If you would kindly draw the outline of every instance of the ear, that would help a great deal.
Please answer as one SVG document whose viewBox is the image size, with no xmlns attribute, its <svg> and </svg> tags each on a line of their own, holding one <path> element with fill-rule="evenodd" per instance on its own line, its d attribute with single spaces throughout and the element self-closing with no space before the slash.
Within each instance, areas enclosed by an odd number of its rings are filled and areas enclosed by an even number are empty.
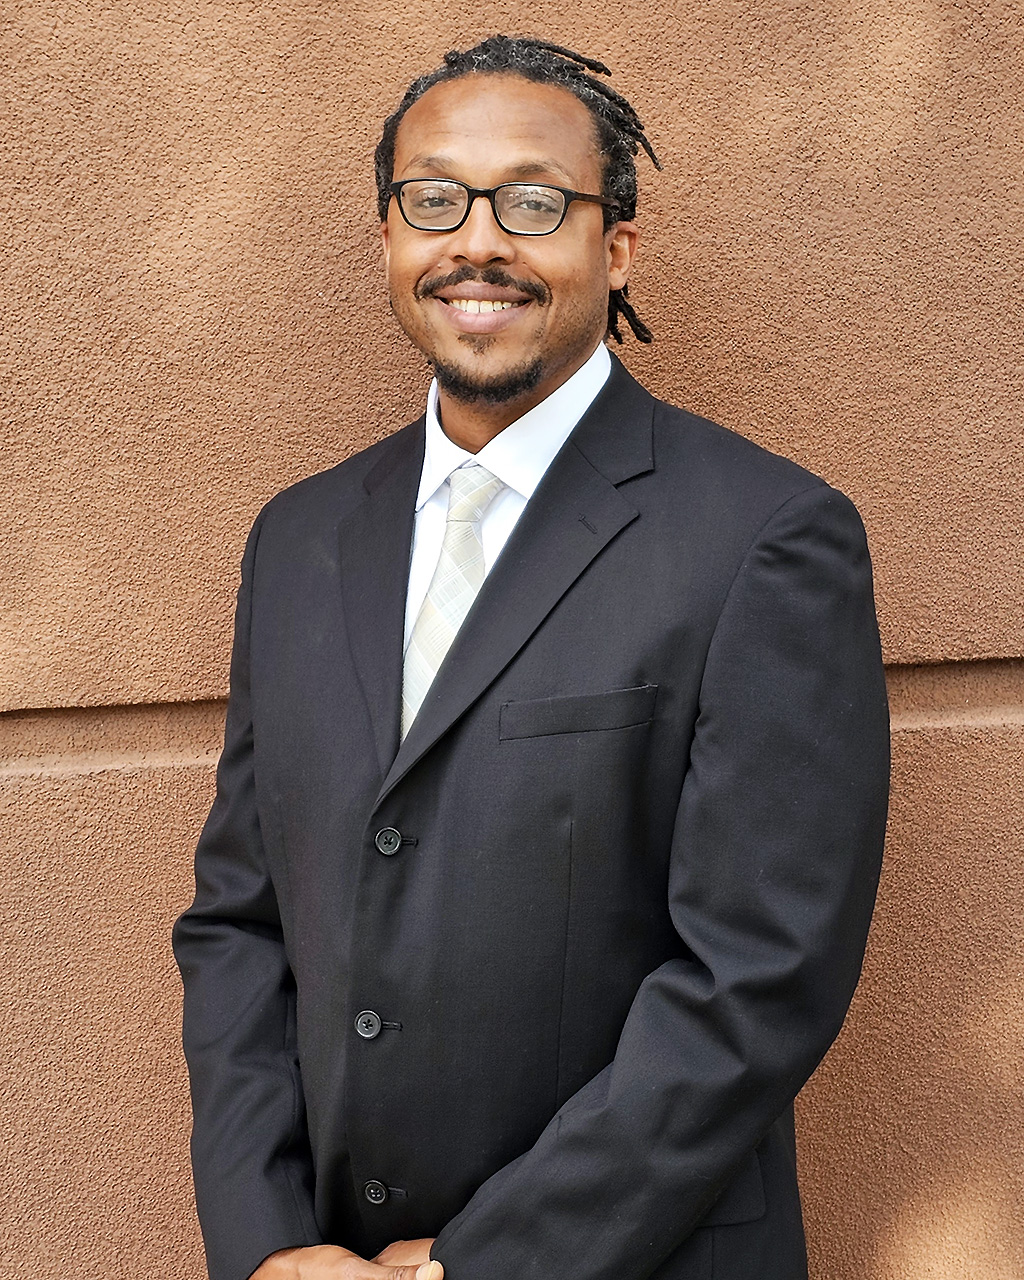
<svg viewBox="0 0 1024 1280">
<path fill-rule="evenodd" d="M 619 221 L 605 233 L 605 238 L 608 267 L 609 287 L 610 291 L 620 290 L 628 279 L 639 241 L 639 231 L 636 223 L 631 221 Z"/>
<path fill-rule="evenodd" d="M 389 265 L 390 252 L 389 233 L 389 226 L 386 220 L 381 223 L 380 231 L 385 270 L 387 272 Z"/>
</svg>

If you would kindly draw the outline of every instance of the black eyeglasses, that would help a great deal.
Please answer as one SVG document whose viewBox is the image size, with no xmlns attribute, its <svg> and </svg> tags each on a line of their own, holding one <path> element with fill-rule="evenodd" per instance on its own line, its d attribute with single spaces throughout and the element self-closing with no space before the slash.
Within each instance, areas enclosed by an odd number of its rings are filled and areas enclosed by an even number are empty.
<svg viewBox="0 0 1024 1280">
<path fill-rule="evenodd" d="M 495 219 L 501 228 L 511 234 L 529 236 L 549 235 L 560 227 L 572 201 L 577 200 L 614 208 L 620 208 L 617 202 L 602 197 L 544 184 L 526 183 L 505 183 L 489 189 L 472 188 L 461 182 L 445 179 L 408 179 L 390 184 L 390 190 L 397 199 L 403 219 L 416 230 L 450 232 L 459 229 L 468 218 L 473 202 L 481 196 L 489 201 Z"/>
</svg>

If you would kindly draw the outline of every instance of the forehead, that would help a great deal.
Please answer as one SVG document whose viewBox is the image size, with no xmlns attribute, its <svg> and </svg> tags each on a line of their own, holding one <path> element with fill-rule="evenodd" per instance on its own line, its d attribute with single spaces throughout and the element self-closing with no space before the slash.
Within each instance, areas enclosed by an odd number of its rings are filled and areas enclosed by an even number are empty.
<svg viewBox="0 0 1024 1280">
<path fill-rule="evenodd" d="M 558 86 L 534 82 L 515 75 L 473 74 L 433 86 L 405 113 L 396 135 L 395 178 L 429 172 L 433 176 L 463 177 L 478 185 L 497 181 L 514 171 L 523 176 L 541 176 L 547 168 L 562 186 L 599 182 L 602 168 L 594 122 L 588 109 L 569 91 Z M 437 172 L 439 160 L 452 172 Z M 466 175 L 453 170 L 466 168 Z"/>
</svg>

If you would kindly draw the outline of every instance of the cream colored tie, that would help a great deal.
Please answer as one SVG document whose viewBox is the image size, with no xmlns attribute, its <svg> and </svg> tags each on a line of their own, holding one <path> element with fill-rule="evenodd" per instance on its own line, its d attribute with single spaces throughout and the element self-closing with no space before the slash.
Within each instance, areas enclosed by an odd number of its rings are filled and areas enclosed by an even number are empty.
<svg viewBox="0 0 1024 1280">
<path fill-rule="evenodd" d="M 405 656 L 403 678 L 402 738 L 406 735 L 439 668 L 466 616 L 484 580 L 484 560 L 478 521 L 504 484 L 481 466 L 473 462 L 458 469 L 449 477 L 450 490 L 446 526 L 439 559 L 422 606 L 415 622 Z"/>
</svg>

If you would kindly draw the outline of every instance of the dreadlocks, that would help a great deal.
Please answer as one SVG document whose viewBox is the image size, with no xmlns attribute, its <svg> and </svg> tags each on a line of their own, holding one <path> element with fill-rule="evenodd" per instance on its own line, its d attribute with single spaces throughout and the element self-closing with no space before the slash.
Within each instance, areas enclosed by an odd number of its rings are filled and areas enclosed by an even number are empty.
<svg viewBox="0 0 1024 1280">
<path fill-rule="evenodd" d="M 409 87 L 395 112 L 387 118 L 374 156 L 380 220 L 387 218 L 394 168 L 395 142 L 398 128 L 407 110 L 434 85 L 471 74 L 513 74 L 529 80 L 562 86 L 576 96 L 588 109 L 595 123 L 599 149 L 604 159 L 602 195 L 618 204 L 618 209 L 604 208 L 605 230 L 619 220 L 630 220 L 635 216 L 637 196 L 635 158 L 641 146 L 658 170 L 662 169 L 636 112 L 628 100 L 594 75 L 610 76 L 608 66 L 566 48 L 539 40 L 496 35 L 463 52 L 453 50 L 445 55 L 443 66 L 416 79 Z M 624 319 L 638 341 L 651 343 L 652 333 L 636 314 L 627 297 L 628 286 L 609 292 L 608 334 L 621 344 L 620 317 Z"/>
</svg>

